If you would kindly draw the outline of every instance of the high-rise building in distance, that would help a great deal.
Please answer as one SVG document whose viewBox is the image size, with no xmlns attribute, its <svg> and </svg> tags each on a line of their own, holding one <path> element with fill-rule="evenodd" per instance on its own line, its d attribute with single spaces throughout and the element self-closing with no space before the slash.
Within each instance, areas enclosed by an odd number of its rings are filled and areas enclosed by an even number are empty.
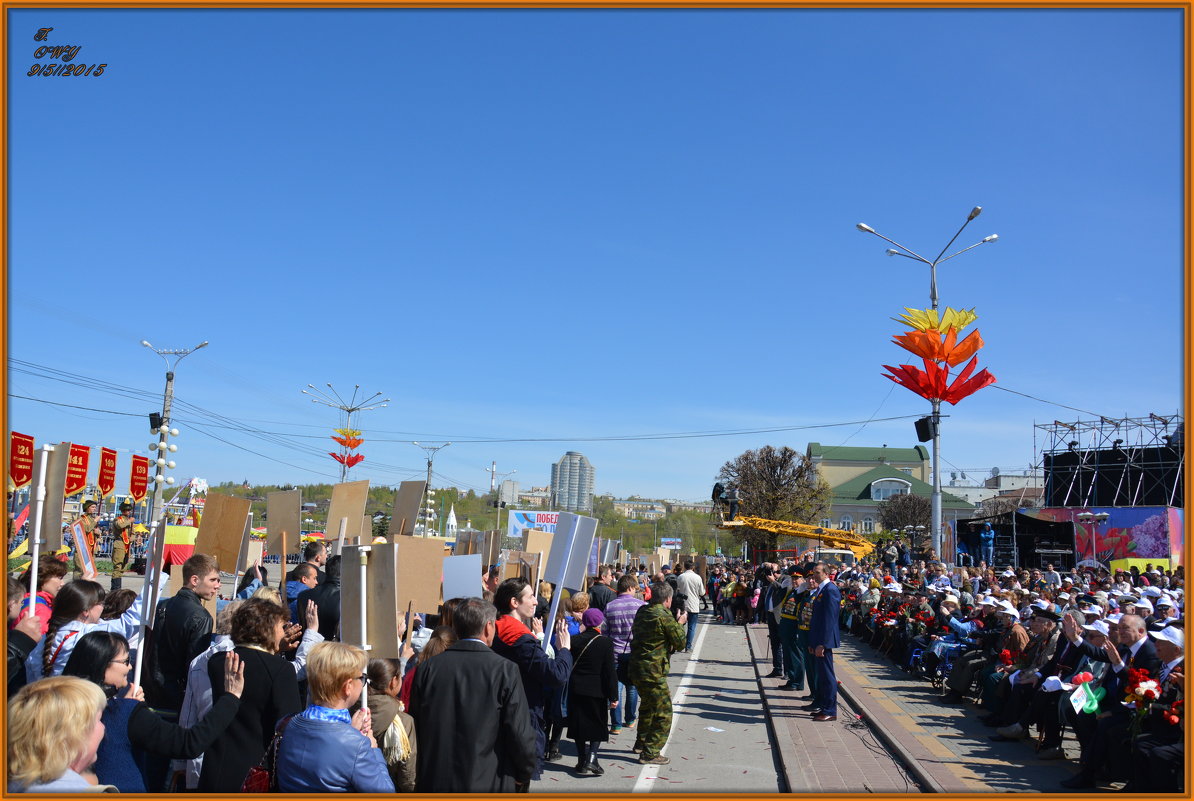
<svg viewBox="0 0 1194 801">
<path fill-rule="evenodd" d="M 590 512 L 592 508 L 594 480 L 594 468 L 584 455 L 575 451 L 568 451 L 558 462 L 553 464 L 551 470 L 551 503 L 558 510 L 577 512 Z"/>
</svg>

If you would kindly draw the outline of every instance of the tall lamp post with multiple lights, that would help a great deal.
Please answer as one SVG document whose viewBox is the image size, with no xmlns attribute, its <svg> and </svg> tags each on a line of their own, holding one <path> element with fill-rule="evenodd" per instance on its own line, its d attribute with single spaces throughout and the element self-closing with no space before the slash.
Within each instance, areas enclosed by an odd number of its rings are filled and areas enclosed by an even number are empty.
<svg viewBox="0 0 1194 801">
<path fill-rule="evenodd" d="M 938 309 L 937 266 L 980 245 L 996 241 L 999 235 L 993 234 L 970 246 L 946 256 L 946 252 L 970 222 L 982 212 L 982 206 L 975 206 L 968 215 L 967 219 L 934 260 L 929 260 L 862 223 L 855 225 L 859 231 L 875 235 L 895 246 L 885 252 L 890 256 L 902 256 L 930 266 L 930 300 L 935 313 Z M 931 525 L 933 549 L 942 561 L 947 561 L 942 553 L 942 490 L 940 464 L 940 440 L 941 398 L 931 398 L 932 410 L 931 418 L 933 487 L 931 499 L 932 509 Z"/>
<path fill-rule="evenodd" d="M 434 457 L 438 451 L 451 445 L 451 441 L 437 444 L 423 444 L 413 440 L 411 444 L 424 450 L 426 455 L 427 469 L 427 475 L 425 489 L 420 503 L 419 518 L 423 520 L 423 529 L 422 536 L 426 537 L 428 533 L 434 500 L 434 492 L 431 488 L 431 482 Z M 415 528 L 419 525 L 416 521 Z"/>
<path fill-rule="evenodd" d="M 209 345 L 207 340 L 189 349 L 158 349 L 143 339 L 140 344 L 148 348 L 163 358 L 167 367 L 163 406 L 160 419 L 152 421 L 158 424 L 153 428 L 159 435 L 158 441 L 150 444 L 149 449 L 151 453 L 156 453 L 155 463 L 154 488 L 146 518 L 146 522 L 151 524 L 154 519 L 155 512 L 161 512 L 164 484 L 174 484 L 174 478 L 164 476 L 164 469 L 174 469 L 175 462 L 167 459 L 167 453 L 177 452 L 177 445 L 168 442 L 169 437 L 179 435 L 179 430 L 170 426 L 170 417 L 172 408 L 175 371 L 179 362 L 189 354 Z"/>
<path fill-rule="evenodd" d="M 360 385 L 355 385 L 351 398 L 346 401 L 334 388 L 331 383 L 327 383 L 328 393 L 310 384 L 300 392 L 311 397 L 312 402 L 328 406 L 340 411 L 343 416 L 341 429 L 336 432 L 342 436 L 332 438 L 341 446 L 340 454 L 329 454 L 341 464 L 340 483 L 345 482 L 349 469 L 363 459 L 363 455 L 350 453 L 361 443 L 360 432 L 352 431 L 352 416 L 361 412 L 386 407 L 391 399 L 376 400 L 382 393 L 378 392 L 367 399 L 358 400 Z"/>
</svg>

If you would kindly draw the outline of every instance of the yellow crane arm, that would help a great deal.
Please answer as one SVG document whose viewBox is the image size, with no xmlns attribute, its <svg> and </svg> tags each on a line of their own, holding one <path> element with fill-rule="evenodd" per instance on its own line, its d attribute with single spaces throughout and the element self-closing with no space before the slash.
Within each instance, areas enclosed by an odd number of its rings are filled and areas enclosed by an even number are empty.
<svg viewBox="0 0 1194 801">
<path fill-rule="evenodd" d="M 774 520 L 751 516 L 742 516 L 732 521 L 723 522 L 719 527 L 725 529 L 732 529 L 745 527 L 786 536 L 800 537 L 815 540 L 836 548 L 852 550 L 859 559 L 866 557 L 875 545 L 852 531 L 833 529 L 790 521 Z"/>
</svg>

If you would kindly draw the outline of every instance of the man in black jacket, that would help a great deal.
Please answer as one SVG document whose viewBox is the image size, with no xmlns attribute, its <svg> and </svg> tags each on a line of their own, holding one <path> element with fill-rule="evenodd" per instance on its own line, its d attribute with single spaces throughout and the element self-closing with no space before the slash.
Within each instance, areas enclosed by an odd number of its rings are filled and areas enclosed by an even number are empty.
<svg viewBox="0 0 1194 801">
<path fill-rule="evenodd" d="M 607 565 L 599 566 L 597 579 L 589 589 L 590 599 L 590 607 L 598 609 L 604 613 L 606 605 L 617 597 L 611 585 L 613 574 L 611 566 Z"/>
<path fill-rule="evenodd" d="M 326 564 L 326 581 L 299 594 L 297 600 L 297 609 L 301 612 L 306 609 L 307 601 L 312 601 L 317 605 L 319 622 L 318 631 L 326 641 L 339 640 L 341 575 L 341 555 L 330 557 Z"/>
<path fill-rule="evenodd" d="M 218 595 L 221 581 L 215 558 L 204 554 L 195 554 L 183 563 L 182 576 L 183 585 L 176 594 L 158 607 L 149 647 L 152 664 L 152 679 L 147 700 L 155 708 L 170 710 L 181 710 L 190 662 L 208 648 L 214 620 L 202 603 L 213 599 Z"/>
<path fill-rule="evenodd" d="M 1081 759 L 1082 768 L 1078 774 L 1060 783 L 1070 789 L 1085 789 L 1094 787 L 1100 771 L 1107 768 L 1113 775 L 1126 772 L 1129 767 L 1122 763 L 1127 756 L 1122 747 L 1127 739 L 1132 714 L 1120 703 L 1127 687 L 1129 668 L 1144 669 L 1154 679 L 1160 675 L 1162 664 L 1153 642 L 1148 639 L 1145 621 L 1141 616 L 1128 614 L 1122 616 L 1116 625 L 1119 633 L 1119 645 L 1106 644 L 1100 649 L 1078 638 L 1070 638 L 1083 654 L 1094 660 L 1111 663 L 1103 686 L 1106 692 L 1100 704 L 1100 713 L 1109 712 L 1108 716 L 1100 716 L 1088 747 L 1083 748 Z"/>
<path fill-rule="evenodd" d="M 416 722 L 417 750 L 416 793 L 497 793 L 526 790 L 537 765 L 541 747 L 537 746 L 518 665 L 490 649 L 496 634 L 496 607 L 478 598 L 470 598 L 453 614 L 453 627 L 459 640 L 437 657 L 424 663 L 415 674 L 411 713 Z"/>
</svg>

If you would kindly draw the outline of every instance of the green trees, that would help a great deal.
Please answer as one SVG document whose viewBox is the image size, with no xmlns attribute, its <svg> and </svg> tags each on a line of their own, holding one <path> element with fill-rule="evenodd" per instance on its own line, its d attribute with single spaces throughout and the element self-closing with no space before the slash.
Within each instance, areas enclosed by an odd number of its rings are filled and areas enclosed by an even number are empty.
<svg viewBox="0 0 1194 801">
<path fill-rule="evenodd" d="M 831 504 L 831 490 L 827 482 L 817 474 L 815 467 L 806 456 L 786 446 L 778 448 L 769 445 L 756 450 L 749 450 L 723 465 L 716 479 L 729 487 L 737 487 L 740 497 L 739 514 L 773 519 L 815 524 L 829 511 Z M 775 551 L 778 535 L 746 528 L 742 535 L 753 547 Z"/>
</svg>

